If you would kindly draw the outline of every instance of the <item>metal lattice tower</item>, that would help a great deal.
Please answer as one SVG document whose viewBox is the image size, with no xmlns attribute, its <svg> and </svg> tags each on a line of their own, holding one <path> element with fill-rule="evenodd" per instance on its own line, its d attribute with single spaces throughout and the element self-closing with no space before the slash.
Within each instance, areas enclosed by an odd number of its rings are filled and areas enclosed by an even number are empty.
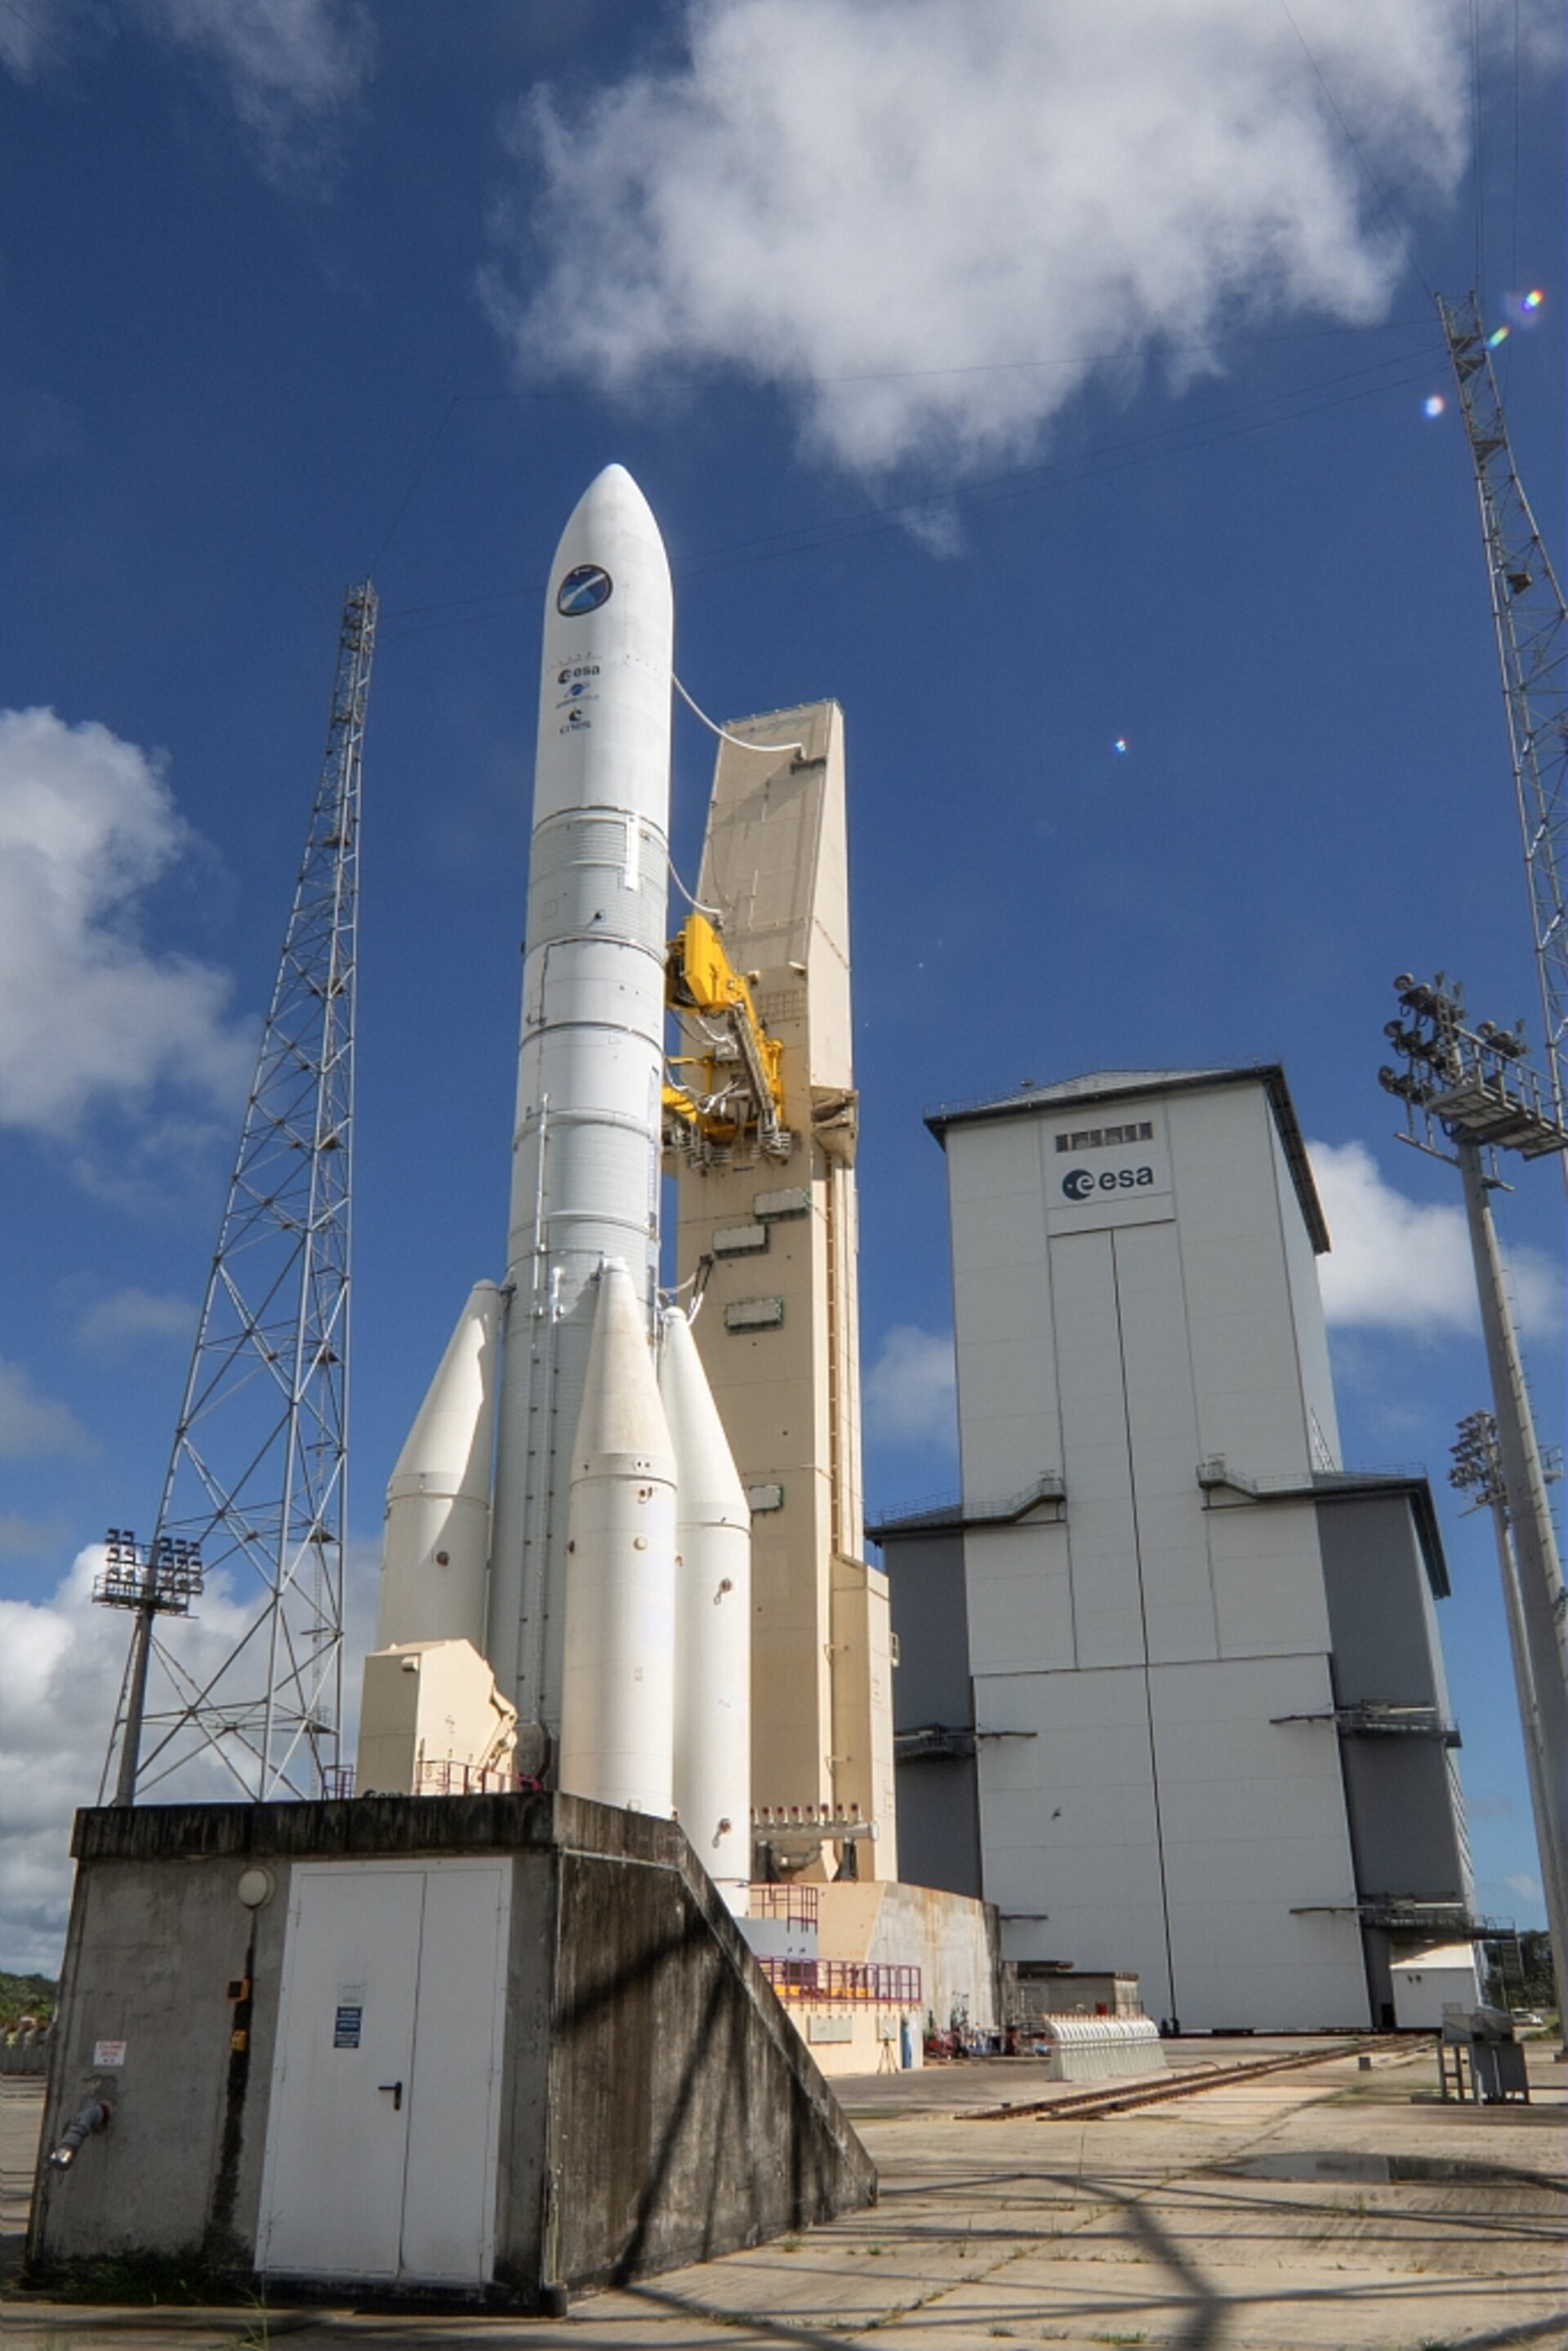
<svg viewBox="0 0 1568 2351">
<path fill-rule="evenodd" d="M 204 1758 L 254 1799 L 319 1795 L 336 1754 L 340 1713 L 345 1543 L 354 1019 L 361 751 L 379 601 L 369 580 L 349 590 L 343 611 L 325 757 L 151 1543 L 120 1534 L 119 1556 L 131 1562 L 102 1597 L 135 1610 L 135 1625 L 103 1779 L 131 1802 Z M 199 1561 L 196 1586 L 238 1608 L 244 1622 L 215 1664 L 208 1648 L 197 1671 L 165 1589 L 170 1555 Z"/>
<path fill-rule="evenodd" d="M 1559 1123 L 1568 1104 L 1568 917 L 1564 905 L 1564 872 L 1568 865 L 1568 608 L 1517 471 L 1477 298 L 1472 294 L 1460 302 L 1437 298 L 1469 442 L 1478 489 L 1528 885 L 1545 1032 L 1546 1074 Z"/>
</svg>

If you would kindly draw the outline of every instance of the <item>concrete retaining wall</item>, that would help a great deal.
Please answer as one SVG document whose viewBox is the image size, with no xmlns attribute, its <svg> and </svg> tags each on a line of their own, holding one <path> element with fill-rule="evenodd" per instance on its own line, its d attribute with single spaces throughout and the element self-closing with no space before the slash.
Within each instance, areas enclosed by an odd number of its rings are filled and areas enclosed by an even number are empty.
<svg viewBox="0 0 1568 2351">
<path fill-rule="evenodd" d="M 44 2129 L 47 2147 L 89 2098 L 109 2097 L 115 2116 L 67 2173 L 42 2171 L 29 2235 L 28 2262 L 42 2270 L 110 2253 L 173 2253 L 255 2285 L 262 2183 L 293 1868 L 305 1862 L 508 1855 L 512 1876 L 498 2147 L 494 2276 L 473 2299 L 522 2308 L 558 2307 L 566 2292 L 729 2251 L 874 2200 L 875 2171 L 676 1825 L 567 1798 L 542 1794 L 98 1810 L 78 1814 L 72 1846 L 78 1863 Z M 275 1881 L 269 1899 L 249 1909 L 236 1896 L 241 1875 L 260 1867 Z M 380 2298 L 430 2301 L 423 2281 L 402 2275 Z"/>
</svg>

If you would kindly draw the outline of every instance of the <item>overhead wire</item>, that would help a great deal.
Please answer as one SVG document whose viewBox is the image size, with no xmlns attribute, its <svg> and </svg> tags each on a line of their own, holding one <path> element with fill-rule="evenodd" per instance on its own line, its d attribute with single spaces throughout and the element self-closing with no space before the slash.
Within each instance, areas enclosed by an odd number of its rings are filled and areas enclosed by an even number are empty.
<svg viewBox="0 0 1568 2351">
<path fill-rule="evenodd" d="M 1281 8 L 1291 29 L 1335 119 L 1347 145 L 1403 246 L 1407 260 L 1435 306 L 1437 298 L 1416 255 L 1411 232 L 1371 168 L 1329 83 L 1302 33 L 1288 0 L 1280 0 Z"/>
<path fill-rule="evenodd" d="M 1480 86 L 1480 30 L 1479 0 L 1470 0 L 1469 16 L 1470 36 L 1471 162 L 1473 190 L 1474 235 L 1474 285 L 1479 298 L 1484 284 L 1484 192 Z"/>
<path fill-rule="evenodd" d="M 68 66 L 74 65 L 74 60 L 68 51 L 32 16 L 13 0 L 0 0 L 0 5 L 14 19 L 24 26 L 44 47 Z"/>
<path fill-rule="evenodd" d="M 674 568 L 682 581 L 698 580 L 749 561 L 772 560 L 899 529 L 934 511 L 980 506 L 1002 496 L 1027 495 L 1057 483 L 1088 480 L 1332 411 L 1345 404 L 1424 382 L 1427 374 L 1399 374 L 1323 401 L 1309 395 L 1393 369 L 1404 370 L 1423 354 L 1416 347 L 1355 369 L 1237 404 L 1198 419 L 1188 418 L 1124 441 L 1099 444 L 1076 458 L 1011 469 L 866 514 L 841 516 L 702 550 Z M 444 629 L 481 623 L 538 591 L 530 586 L 392 609 L 388 642 Z M 1427 340 L 1434 353 L 1438 349 L 1428 329 Z"/>
<path fill-rule="evenodd" d="M 458 408 L 532 400 L 572 397 L 567 387 L 513 386 L 504 391 L 452 392 L 433 433 L 414 460 L 385 532 L 365 569 L 378 569 L 409 510 Z M 1009 372 L 1049 371 L 1077 366 L 1078 362 L 1035 357 L 929 369 L 860 371 L 832 375 L 819 374 L 791 379 L 786 389 L 800 392 L 839 383 L 909 381 Z M 1396 319 L 1367 327 L 1326 320 L 1312 327 L 1259 329 L 1249 334 L 1249 343 L 1264 344 L 1321 338 L 1323 334 L 1399 334 L 1410 338 L 1428 331 L 1427 322 Z M 505 590 L 493 597 L 444 600 L 438 605 L 401 607 L 403 617 L 435 610 L 455 611 L 460 606 L 510 600 L 521 590 Z M 1184 342 L 1167 341 L 1159 346 L 1166 356 L 1213 352 L 1216 340 L 1210 336 Z M 0 0 L 0 7 L 13 6 L 15 0 Z"/>
</svg>

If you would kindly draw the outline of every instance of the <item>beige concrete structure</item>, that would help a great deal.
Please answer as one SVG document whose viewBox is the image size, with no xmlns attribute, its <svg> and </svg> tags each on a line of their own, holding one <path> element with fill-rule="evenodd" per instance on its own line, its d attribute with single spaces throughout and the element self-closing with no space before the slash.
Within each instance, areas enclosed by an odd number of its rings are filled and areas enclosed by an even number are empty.
<svg viewBox="0 0 1568 2351">
<path fill-rule="evenodd" d="M 718 755 L 698 896 L 721 914 L 723 943 L 732 964 L 749 977 L 761 1022 L 783 1045 L 785 1117 L 795 1141 L 787 1160 L 737 1150 L 727 1165 L 699 1157 L 679 1165 L 678 1278 L 708 1273 L 695 1335 L 753 1513 L 753 1803 L 764 1815 L 813 1807 L 875 1828 L 852 1841 L 862 1876 L 897 1877 L 887 1580 L 863 1559 L 856 1284 L 855 1099 L 852 1050 L 843 724 L 837 704 L 826 701 L 732 723 Z M 770 1837 L 780 1867 L 821 1875 L 834 1865 L 831 1844 L 787 1827 Z"/>
<path fill-rule="evenodd" d="M 359 1793 L 405 1794 L 484 1787 L 487 1774 L 507 1772 L 516 1739 L 516 1710 L 498 1694 L 489 1664 L 467 1640 L 413 1641 L 373 1652 L 365 1658 L 356 1782 Z"/>
<path fill-rule="evenodd" d="M 859 1882 L 824 1886 L 819 1892 L 817 1949 L 822 1960 L 858 1963 L 875 1969 L 916 1968 L 920 1972 L 919 2031 L 929 2022 L 940 2032 L 962 2025 L 984 2031 L 998 2025 L 999 1924 L 992 1907 L 938 1889 L 900 1884 Z"/>
</svg>

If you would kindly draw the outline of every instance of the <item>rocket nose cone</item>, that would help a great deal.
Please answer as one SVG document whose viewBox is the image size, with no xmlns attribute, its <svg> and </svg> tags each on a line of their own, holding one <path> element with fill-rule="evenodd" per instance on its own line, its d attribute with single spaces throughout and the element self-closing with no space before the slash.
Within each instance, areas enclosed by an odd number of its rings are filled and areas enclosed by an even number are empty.
<svg viewBox="0 0 1568 2351">
<path fill-rule="evenodd" d="M 558 543 L 546 612 L 578 619 L 610 602 L 617 582 L 624 580 L 641 599 L 654 597 L 648 612 L 663 625 L 671 593 L 668 557 L 650 505 L 626 468 L 612 463 L 594 478 L 575 506 Z M 545 646 L 547 665 L 555 659 L 558 650 L 552 640 Z"/>
<path fill-rule="evenodd" d="M 635 480 L 622 465 L 613 463 L 603 468 L 583 492 L 561 536 L 561 549 L 603 544 L 630 538 L 650 543 L 663 553 L 663 539 L 652 508 Z"/>
</svg>

